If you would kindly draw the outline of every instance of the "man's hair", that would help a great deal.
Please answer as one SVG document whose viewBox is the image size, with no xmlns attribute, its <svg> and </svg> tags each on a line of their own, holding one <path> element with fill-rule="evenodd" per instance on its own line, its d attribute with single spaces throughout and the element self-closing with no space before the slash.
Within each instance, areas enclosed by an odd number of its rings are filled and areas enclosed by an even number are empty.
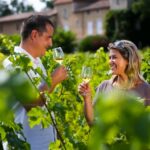
<svg viewBox="0 0 150 150">
<path fill-rule="evenodd" d="M 21 29 L 21 32 L 22 40 L 26 40 L 29 36 L 31 34 L 32 30 L 37 30 L 37 31 L 42 33 L 42 32 L 46 31 L 46 25 L 48 24 L 52 26 L 54 29 L 54 25 L 53 24 L 48 17 L 49 16 L 39 15 L 33 15 L 29 17 L 23 22 Z"/>
<path fill-rule="evenodd" d="M 137 83 L 139 79 L 144 80 L 140 73 L 140 63 L 141 61 L 138 53 L 138 49 L 136 45 L 132 42 L 128 40 L 119 40 L 121 41 L 117 41 L 113 43 L 110 43 L 108 47 L 109 50 L 114 49 L 118 51 L 119 51 L 119 52 L 122 56 L 122 57 L 128 61 L 128 64 L 126 68 L 125 72 L 129 79 L 130 83 L 129 87 L 134 87 Z"/>
</svg>

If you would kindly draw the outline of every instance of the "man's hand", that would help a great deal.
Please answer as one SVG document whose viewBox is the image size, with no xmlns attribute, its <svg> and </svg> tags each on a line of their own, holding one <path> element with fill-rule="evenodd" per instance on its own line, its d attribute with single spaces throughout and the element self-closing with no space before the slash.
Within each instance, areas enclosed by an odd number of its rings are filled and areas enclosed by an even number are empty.
<svg viewBox="0 0 150 150">
<path fill-rule="evenodd" d="M 60 83 L 64 80 L 67 79 L 68 75 L 67 73 L 67 69 L 63 66 L 59 66 L 61 67 L 56 68 L 52 74 L 51 73 L 52 80 L 52 84 L 49 92 L 51 92 L 56 85 Z"/>
</svg>

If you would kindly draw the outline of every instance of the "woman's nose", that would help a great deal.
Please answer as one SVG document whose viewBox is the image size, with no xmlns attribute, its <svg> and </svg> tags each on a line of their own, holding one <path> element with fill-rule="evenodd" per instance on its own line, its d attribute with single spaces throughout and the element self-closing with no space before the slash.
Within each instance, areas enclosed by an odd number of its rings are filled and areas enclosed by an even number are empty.
<svg viewBox="0 0 150 150">
<path fill-rule="evenodd" d="M 109 65 L 112 61 L 112 58 L 109 58 Z"/>
<path fill-rule="evenodd" d="M 113 64 L 114 63 L 114 59 L 112 58 L 109 59 L 109 64 Z"/>
</svg>

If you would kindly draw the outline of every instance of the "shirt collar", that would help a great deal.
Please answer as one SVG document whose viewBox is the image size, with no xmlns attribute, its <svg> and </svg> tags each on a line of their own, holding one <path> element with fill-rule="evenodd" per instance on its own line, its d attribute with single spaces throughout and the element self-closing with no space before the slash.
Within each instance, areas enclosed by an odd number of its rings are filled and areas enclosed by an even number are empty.
<svg viewBox="0 0 150 150">
<path fill-rule="evenodd" d="M 32 61 L 34 62 L 36 59 L 31 56 L 31 54 L 30 54 L 25 50 L 23 48 L 19 46 L 15 46 L 14 51 L 14 52 L 19 53 L 23 53 L 27 55 L 31 60 Z"/>
</svg>

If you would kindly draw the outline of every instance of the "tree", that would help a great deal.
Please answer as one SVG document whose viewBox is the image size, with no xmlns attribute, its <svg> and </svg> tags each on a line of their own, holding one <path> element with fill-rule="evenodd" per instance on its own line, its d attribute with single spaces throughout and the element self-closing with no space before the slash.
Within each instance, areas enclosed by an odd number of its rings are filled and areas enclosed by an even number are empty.
<svg viewBox="0 0 150 150">
<path fill-rule="evenodd" d="M 12 10 L 11 10 L 6 2 L 2 0 L 1 2 L 0 0 L 0 5 L 1 11 L 0 12 L 0 16 L 4 16 L 9 15 L 13 13 Z"/>
<path fill-rule="evenodd" d="M 17 13 L 24 12 L 34 11 L 34 8 L 30 5 L 25 5 L 23 1 L 16 0 L 12 0 L 10 4 L 7 4 L 7 2 L 3 0 L 1 2 L 0 0 L 0 5 L 1 11 L 0 12 L 0 16 L 4 16 L 13 14 Z"/>
<path fill-rule="evenodd" d="M 21 2 L 17 0 L 12 0 L 11 3 L 11 7 L 14 13 L 25 12 L 34 11 L 34 8 L 30 5 L 25 5 L 22 0 Z"/>
<path fill-rule="evenodd" d="M 134 0 L 134 3 L 132 5 L 132 9 L 134 13 L 136 13 L 140 14 L 140 18 L 143 19 L 148 18 L 146 17 L 150 16 L 150 8 L 149 10 L 150 5 L 150 1 L 148 0 L 143 0 L 145 1 L 141 0 Z"/>
<path fill-rule="evenodd" d="M 47 8 L 54 8 L 54 0 L 39 0 L 44 3 L 45 3 Z"/>
<path fill-rule="evenodd" d="M 150 27 L 149 29 L 150 23 L 150 8 L 149 10 L 150 5 L 150 1 L 148 0 L 134 0 L 130 9 L 119 10 L 117 11 L 112 10 L 107 13 L 106 17 L 106 21 L 105 25 L 106 29 L 106 34 L 112 41 L 120 39 L 128 39 L 132 41 L 140 48 L 142 48 L 150 45 L 149 39 Z"/>
<path fill-rule="evenodd" d="M 133 4 L 132 5 L 132 9 L 133 13 L 139 16 L 137 19 L 137 21 L 139 29 L 139 35 L 142 46 L 149 46 L 150 44 L 149 39 L 150 27 L 149 29 L 150 25 L 150 8 L 149 10 L 150 6 L 150 1 L 148 0 L 135 0 Z"/>
</svg>

